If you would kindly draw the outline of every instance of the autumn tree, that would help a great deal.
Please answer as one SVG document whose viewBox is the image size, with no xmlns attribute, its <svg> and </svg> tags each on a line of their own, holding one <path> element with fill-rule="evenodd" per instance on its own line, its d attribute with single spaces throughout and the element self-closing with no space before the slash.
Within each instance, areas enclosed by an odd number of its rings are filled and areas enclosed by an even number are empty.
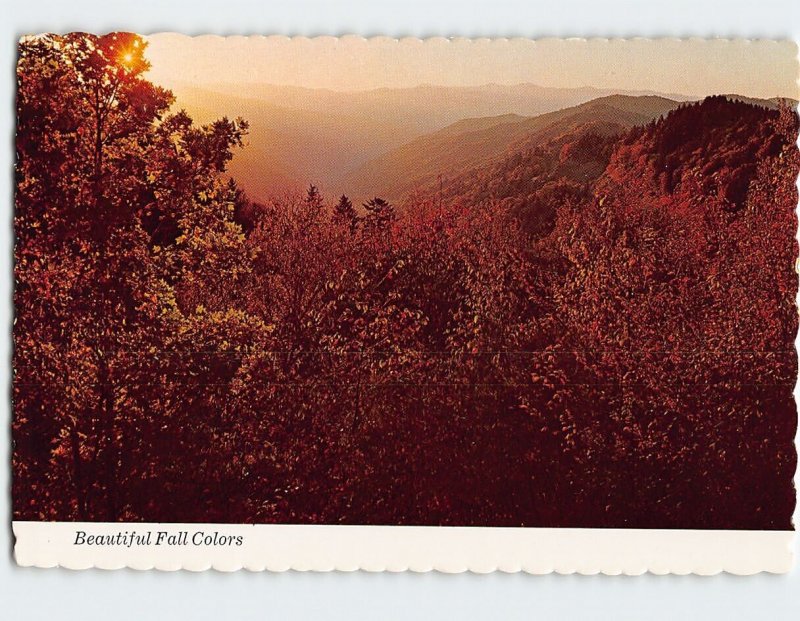
<svg viewBox="0 0 800 621">
<path fill-rule="evenodd" d="M 16 225 L 17 232 L 15 301 L 18 313 L 15 329 L 15 431 L 20 450 L 32 455 L 15 481 L 15 494 L 28 515 L 46 518 L 53 511 L 81 519 L 116 519 L 126 514 L 124 493 L 125 468 L 136 460 L 124 452 L 136 442 L 136 410 L 150 406 L 135 379 L 151 384 L 155 373 L 143 381 L 144 352 L 163 349 L 162 337 L 175 327 L 169 310 L 175 302 L 174 286 L 187 262 L 158 243 L 177 244 L 177 236 L 191 239 L 202 205 L 214 212 L 221 183 L 218 178 L 247 125 L 223 120 L 204 128 L 196 128 L 185 113 L 169 114 L 172 94 L 144 80 L 146 43 L 134 34 L 114 33 L 102 37 L 80 34 L 26 38 L 19 44 Z M 35 468 L 34 481 L 70 481 L 72 491 L 43 506 L 24 498 L 32 491 L 24 473 Z M 170 236 L 158 235 L 166 227 L 174 229 Z M 206 218 L 204 234 L 213 235 Z"/>
<path fill-rule="evenodd" d="M 15 222 L 14 491 L 16 519 L 115 520 L 596 527 L 789 528 L 793 501 L 796 353 L 796 241 L 797 115 L 786 106 L 777 111 L 719 97 L 687 105 L 630 132 L 613 120 L 574 124 L 460 176 L 433 194 L 420 190 L 398 205 L 377 197 L 356 209 L 346 195 L 331 203 L 316 186 L 258 204 L 245 196 L 225 170 L 248 129 L 246 122 L 224 118 L 200 127 L 174 105 L 172 94 L 146 81 L 145 41 L 133 34 L 26 37 L 20 44 Z"/>
</svg>

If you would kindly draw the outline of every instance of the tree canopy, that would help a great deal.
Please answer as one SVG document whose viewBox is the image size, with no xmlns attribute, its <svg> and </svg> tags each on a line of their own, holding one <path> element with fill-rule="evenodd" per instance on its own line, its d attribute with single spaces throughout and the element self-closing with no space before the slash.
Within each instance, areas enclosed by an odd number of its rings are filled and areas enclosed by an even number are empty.
<svg viewBox="0 0 800 621">
<path fill-rule="evenodd" d="M 167 91 L 147 82 L 146 42 L 134 34 L 47 36 L 22 39 L 18 62 L 14 362 L 14 519 L 777 529 L 789 528 L 793 508 L 795 355 L 797 116 L 791 109 L 770 110 L 718 97 L 690 104 L 632 132 L 605 125 L 571 126 L 552 140 L 524 148 L 430 196 L 416 194 L 399 206 L 378 197 L 356 207 L 346 195 L 331 203 L 312 185 L 305 194 L 257 204 L 244 195 L 225 171 L 249 129 L 242 118 L 196 125 Z"/>
</svg>

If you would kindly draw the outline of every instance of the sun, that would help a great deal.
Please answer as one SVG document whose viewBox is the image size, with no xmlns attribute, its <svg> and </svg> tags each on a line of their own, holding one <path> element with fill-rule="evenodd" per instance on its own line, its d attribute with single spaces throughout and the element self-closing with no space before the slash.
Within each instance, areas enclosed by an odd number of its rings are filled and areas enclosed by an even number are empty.
<svg viewBox="0 0 800 621">
<path fill-rule="evenodd" d="M 133 61 L 133 55 L 131 52 L 127 52 L 122 55 L 122 60 L 124 64 L 130 65 Z"/>
</svg>

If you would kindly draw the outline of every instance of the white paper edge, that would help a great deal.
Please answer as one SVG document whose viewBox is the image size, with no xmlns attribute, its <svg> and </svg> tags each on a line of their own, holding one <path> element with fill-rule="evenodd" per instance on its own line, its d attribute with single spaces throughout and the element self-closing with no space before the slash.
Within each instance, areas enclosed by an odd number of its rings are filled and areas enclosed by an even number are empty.
<svg viewBox="0 0 800 621">
<path fill-rule="evenodd" d="M 478 573 L 523 571 L 530 574 L 578 574 L 638 575 L 643 573 L 712 575 L 722 572 L 744 575 L 762 572 L 785 573 L 792 568 L 794 531 L 524 528 L 392 526 L 189 524 L 46 522 L 14 521 L 12 525 L 16 540 L 14 552 L 17 563 L 24 567 L 84 569 L 132 569 L 249 571 L 398 571 L 458 573 L 468 571 Z M 142 535 L 151 531 L 150 545 L 75 545 L 78 530 L 93 535 L 111 535 L 133 531 Z M 242 538 L 242 546 L 193 545 L 190 539 L 213 533 Z M 154 545 L 159 531 L 172 535 L 188 532 L 188 543 L 179 545 Z"/>
</svg>

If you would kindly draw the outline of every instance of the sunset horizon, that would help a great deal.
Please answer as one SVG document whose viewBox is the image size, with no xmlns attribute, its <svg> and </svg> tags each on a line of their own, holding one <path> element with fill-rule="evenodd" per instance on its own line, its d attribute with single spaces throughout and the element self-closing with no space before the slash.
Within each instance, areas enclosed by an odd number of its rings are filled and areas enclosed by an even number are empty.
<svg viewBox="0 0 800 621">
<path fill-rule="evenodd" d="M 649 92 L 695 98 L 718 94 L 735 94 L 748 97 L 799 99 L 800 88 L 790 69 L 796 63 L 797 46 L 794 42 L 678 39 L 628 40 L 606 39 L 473 39 L 357 37 L 206 36 L 192 37 L 168 32 L 144 37 L 148 44 L 146 55 L 152 64 L 148 78 L 167 87 L 174 83 L 260 85 L 330 90 L 343 93 L 428 86 L 435 87 L 530 86 L 570 89 L 593 88 L 608 90 Z M 239 70 L 237 60 L 245 56 L 251 61 Z M 663 48 L 676 51 L 664 63 Z M 232 74 L 237 78 L 220 81 L 219 76 Z"/>
</svg>

